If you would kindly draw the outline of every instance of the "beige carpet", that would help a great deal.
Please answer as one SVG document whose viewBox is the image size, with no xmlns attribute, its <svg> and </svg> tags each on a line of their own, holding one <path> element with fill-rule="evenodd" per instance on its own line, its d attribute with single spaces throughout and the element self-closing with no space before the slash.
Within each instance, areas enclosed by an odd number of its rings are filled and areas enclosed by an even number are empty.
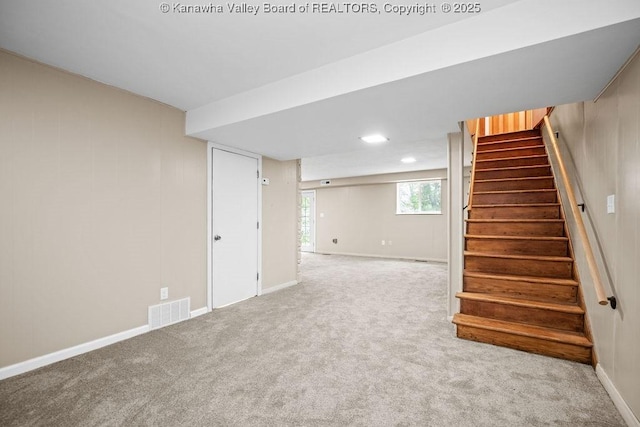
<svg viewBox="0 0 640 427">
<path fill-rule="evenodd" d="M 625 424 L 589 366 L 456 339 L 445 312 L 446 266 L 441 264 L 304 254 L 301 285 L 253 299 L 62 362 L 0 382 L 0 426 L 149 425 L 160 426 L 199 425 L 276 426 L 289 425 L 320 426 L 543 426 L 621 426 Z"/>
</svg>

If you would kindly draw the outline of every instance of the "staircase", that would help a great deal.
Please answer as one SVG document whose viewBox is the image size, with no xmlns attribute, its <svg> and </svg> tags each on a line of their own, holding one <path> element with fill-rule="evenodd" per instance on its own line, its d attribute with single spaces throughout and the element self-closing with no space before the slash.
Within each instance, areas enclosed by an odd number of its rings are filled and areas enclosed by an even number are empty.
<svg viewBox="0 0 640 427">
<path fill-rule="evenodd" d="M 466 225 L 464 262 L 463 291 L 456 295 L 460 300 L 460 312 L 454 316 L 458 337 L 585 363 L 592 363 L 592 344 L 585 326 L 585 316 L 574 264 L 573 254 L 548 157 L 539 130 L 524 131 L 480 137 L 476 148 L 472 200 Z"/>
</svg>

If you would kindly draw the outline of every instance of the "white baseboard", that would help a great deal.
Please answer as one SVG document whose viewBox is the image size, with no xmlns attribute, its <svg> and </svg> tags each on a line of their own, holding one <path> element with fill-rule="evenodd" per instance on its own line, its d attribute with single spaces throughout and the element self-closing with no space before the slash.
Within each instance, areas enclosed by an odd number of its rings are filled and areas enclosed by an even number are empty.
<svg viewBox="0 0 640 427">
<path fill-rule="evenodd" d="M 298 284 L 299 282 L 296 280 L 292 281 L 290 281 L 282 284 L 262 289 L 261 295 L 263 295 L 281 290 Z"/>
<path fill-rule="evenodd" d="M 146 325 L 128 330 L 62 350 L 14 364 L 0 369 L 0 380 L 14 376 L 82 354 L 143 334 L 150 331 L 149 325 Z M 203 307 L 190 312 L 190 318 L 194 318 L 207 313 L 208 311 L 207 307 Z"/>
<path fill-rule="evenodd" d="M 336 252 L 323 251 L 321 252 L 315 252 L 319 254 L 330 255 L 342 255 L 346 256 L 367 257 L 374 258 L 395 259 L 413 261 L 435 262 L 440 263 L 447 263 L 446 259 L 427 258 L 421 257 L 397 256 L 388 255 L 368 254 L 358 253 Z"/>
<path fill-rule="evenodd" d="M 94 350 L 131 338 L 149 331 L 149 326 L 146 325 L 118 333 L 65 349 L 2 368 L 0 368 L 0 380 L 14 376 L 54 363 Z"/>
<path fill-rule="evenodd" d="M 206 307 L 202 307 L 202 308 L 194 310 L 190 312 L 190 318 L 194 318 L 205 314 L 208 312 L 208 308 Z"/>
<path fill-rule="evenodd" d="M 605 389 L 611 398 L 614 404 L 629 427 L 640 427 L 640 422 L 618 391 L 600 364 L 597 364 L 596 369 L 596 374 Z"/>
</svg>

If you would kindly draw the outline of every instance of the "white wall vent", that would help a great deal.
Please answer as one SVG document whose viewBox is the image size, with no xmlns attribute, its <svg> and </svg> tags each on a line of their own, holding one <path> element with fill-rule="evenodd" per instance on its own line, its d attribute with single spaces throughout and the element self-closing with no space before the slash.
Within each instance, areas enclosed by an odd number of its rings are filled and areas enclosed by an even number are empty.
<svg viewBox="0 0 640 427">
<path fill-rule="evenodd" d="M 331 184 L 331 180 L 322 180 L 321 182 L 320 180 L 320 185 L 323 186 L 329 185 Z"/>
<path fill-rule="evenodd" d="M 148 321 L 150 330 L 159 328 L 185 320 L 190 319 L 190 297 L 148 307 Z"/>
</svg>

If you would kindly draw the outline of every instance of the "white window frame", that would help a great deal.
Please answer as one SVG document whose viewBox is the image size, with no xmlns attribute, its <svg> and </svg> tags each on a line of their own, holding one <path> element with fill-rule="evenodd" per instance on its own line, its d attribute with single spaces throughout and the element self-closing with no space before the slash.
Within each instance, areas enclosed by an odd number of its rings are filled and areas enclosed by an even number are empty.
<svg viewBox="0 0 640 427">
<path fill-rule="evenodd" d="M 442 179 L 423 179 L 421 180 L 412 181 L 396 182 L 396 215 L 442 215 Z M 404 184 L 421 183 L 439 182 L 440 187 L 440 211 L 420 212 L 400 212 L 400 186 Z"/>
</svg>

